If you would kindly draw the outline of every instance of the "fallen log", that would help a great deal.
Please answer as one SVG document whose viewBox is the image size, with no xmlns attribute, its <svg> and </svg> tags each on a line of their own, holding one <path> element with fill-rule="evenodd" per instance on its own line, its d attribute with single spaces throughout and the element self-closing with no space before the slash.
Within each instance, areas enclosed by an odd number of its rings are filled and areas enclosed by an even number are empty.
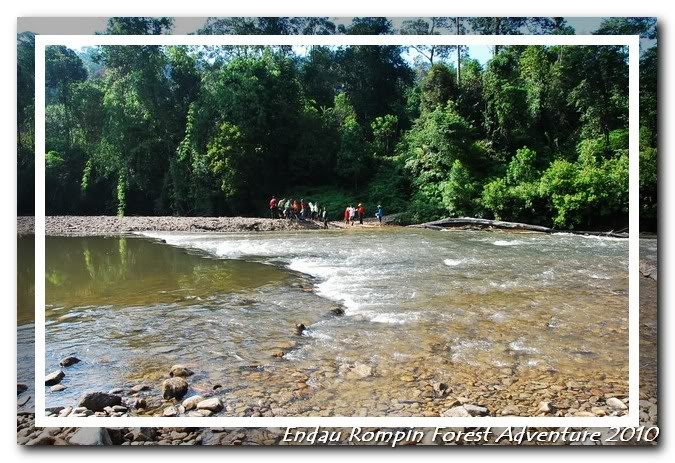
<svg viewBox="0 0 675 463">
<path fill-rule="evenodd" d="M 409 226 L 415 228 L 421 228 L 437 230 L 441 230 L 449 228 L 472 226 L 470 227 L 493 228 L 528 231 L 546 233 L 566 233 L 584 235 L 623 238 L 628 238 L 628 233 L 610 231 L 608 232 L 586 231 L 564 230 L 559 230 L 547 227 L 522 223 L 486 219 L 465 217 L 447 218 L 435 221 Z"/>
<path fill-rule="evenodd" d="M 546 227 L 521 223 L 485 219 L 475 218 L 461 217 L 459 218 L 447 218 L 422 224 L 421 225 L 426 227 L 428 226 L 439 227 L 443 228 L 465 226 L 469 225 L 485 227 L 491 227 L 507 229 L 515 229 L 550 233 L 554 231 L 553 229 Z"/>
</svg>

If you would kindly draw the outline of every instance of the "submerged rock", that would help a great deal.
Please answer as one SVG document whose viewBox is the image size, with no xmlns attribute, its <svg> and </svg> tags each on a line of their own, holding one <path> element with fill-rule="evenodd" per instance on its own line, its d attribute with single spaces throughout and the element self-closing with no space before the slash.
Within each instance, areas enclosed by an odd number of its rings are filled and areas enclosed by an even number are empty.
<svg viewBox="0 0 675 463">
<path fill-rule="evenodd" d="M 656 262 L 649 261 L 645 260 L 640 260 L 639 267 L 640 271 L 643 276 L 652 278 L 653 280 L 657 281 L 657 270 L 658 268 Z"/>
<path fill-rule="evenodd" d="M 25 384 L 21 383 L 17 383 L 17 395 L 19 395 L 27 390 L 28 390 L 28 386 Z"/>
<path fill-rule="evenodd" d="M 176 364 L 178 365 L 173 365 L 170 370 L 169 375 L 172 377 L 188 377 L 194 374 L 194 372 L 185 366 L 184 365 Z"/>
<path fill-rule="evenodd" d="M 305 325 L 302 323 L 298 323 L 300 324 L 296 324 L 295 331 L 297 335 L 302 335 L 305 330 L 307 329 Z"/>
<path fill-rule="evenodd" d="M 65 373 L 63 371 L 59 370 L 48 374 L 45 378 L 45 385 L 50 386 L 60 383 L 63 378 L 65 377 Z"/>
<path fill-rule="evenodd" d="M 332 308 L 331 313 L 337 316 L 341 316 L 345 314 L 345 310 L 341 307 L 337 307 L 333 309 Z"/>
<path fill-rule="evenodd" d="M 136 385 L 131 388 L 131 392 L 135 393 L 143 391 L 151 389 L 149 388 L 151 387 L 145 384 L 139 384 L 137 385 Z"/>
<path fill-rule="evenodd" d="M 373 372 L 372 366 L 367 365 L 359 362 L 356 362 L 352 365 L 343 364 L 339 369 L 339 373 L 346 378 L 351 379 L 360 379 L 372 376 Z"/>
<path fill-rule="evenodd" d="M 174 398 L 179 399 L 183 397 L 187 392 L 188 388 L 188 383 L 183 378 L 179 377 L 174 377 L 164 381 L 161 386 L 161 394 L 164 399 L 169 399 Z"/>
<path fill-rule="evenodd" d="M 117 395 L 111 394 L 104 392 L 92 392 L 84 394 L 81 398 L 78 405 L 86 408 L 95 412 L 101 412 L 107 407 L 112 407 L 116 405 L 121 405 L 121 397 Z"/>
<path fill-rule="evenodd" d="M 65 367 L 67 367 L 81 362 L 82 361 L 78 358 L 73 356 L 70 356 L 66 357 L 60 361 L 60 366 Z"/>
</svg>

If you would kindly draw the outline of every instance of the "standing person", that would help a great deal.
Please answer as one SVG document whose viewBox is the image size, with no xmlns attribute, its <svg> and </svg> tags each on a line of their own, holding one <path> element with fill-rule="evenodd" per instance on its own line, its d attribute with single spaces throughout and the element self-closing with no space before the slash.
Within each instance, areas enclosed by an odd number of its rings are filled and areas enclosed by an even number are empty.
<svg viewBox="0 0 675 463">
<path fill-rule="evenodd" d="M 345 209 L 344 216 L 345 224 L 348 225 L 349 225 L 350 219 L 351 205 Z"/>
<path fill-rule="evenodd" d="M 321 213 L 321 217 L 323 221 L 324 226 L 324 230 L 328 228 L 328 224 L 327 211 L 325 207 L 324 206 Z"/>
<path fill-rule="evenodd" d="M 350 205 L 349 210 L 349 221 L 352 227 L 354 225 L 356 213 L 356 208 Z"/>
<path fill-rule="evenodd" d="M 291 209 L 292 217 L 296 219 L 298 218 L 299 206 L 297 200 L 293 200 Z"/>
<path fill-rule="evenodd" d="M 359 221 L 360 225 L 363 225 L 363 221 L 365 214 L 365 210 L 364 206 L 360 203 L 359 202 L 358 209 L 358 213 Z"/>
<path fill-rule="evenodd" d="M 378 219 L 381 226 L 383 218 L 384 217 L 384 213 L 383 209 L 381 205 L 379 205 L 378 204 L 377 209 L 377 210 L 375 215 Z"/>
<path fill-rule="evenodd" d="M 286 201 L 284 207 L 284 214 L 286 219 L 292 219 L 292 215 L 291 208 L 292 199 L 290 199 Z"/>
<path fill-rule="evenodd" d="M 284 209 L 284 207 L 286 200 L 287 199 L 283 198 L 277 202 L 277 213 L 279 218 L 285 218 Z"/>
<path fill-rule="evenodd" d="M 304 221 L 306 217 L 307 209 L 307 204 L 304 199 L 301 199 L 300 202 L 300 220 Z"/>
<path fill-rule="evenodd" d="M 272 197 L 269 203 L 270 214 L 272 219 L 276 219 L 277 217 L 277 200 L 275 196 L 272 196 Z"/>
</svg>

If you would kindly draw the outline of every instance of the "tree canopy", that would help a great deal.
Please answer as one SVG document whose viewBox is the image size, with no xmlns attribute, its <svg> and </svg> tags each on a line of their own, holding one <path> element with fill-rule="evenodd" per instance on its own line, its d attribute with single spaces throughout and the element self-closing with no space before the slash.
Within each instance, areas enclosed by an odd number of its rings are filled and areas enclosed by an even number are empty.
<svg viewBox="0 0 675 463">
<path fill-rule="evenodd" d="M 424 60 L 410 60 L 404 46 L 267 47 L 105 46 L 77 51 L 62 47 L 46 48 L 47 97 L 46 120 L 47 214 L 254 215 L 263 211 L 268 196 L 310 196 L 336 207 L 328 212 L 336 217 L 341 200 L 383 204 L 388 213 L 403 212 L 402 220 L 412 222 L 448 216 L 470 216 L 522 221 L 564 228 L 620 228 L 628 224 L 628 70 L 626 49 L 616 46 L 507 46 L 495 48 L 493 58 L 482 65 L 457 49 L 418 46 Z M 656 46 L 641 53 L 640 123 L 641 211 L 644 225 L 656 225 Z M 323 18 L 223 18 L 209 20 L 201 33 L 333 33 L 378 34 L 395 32 L 386 18 L 356 18 L 348 27 Z M 18 85 L 19 212 L 29 210 L 32 166 L 32 35 L 19 36 Z M 452 23 L 452 17 L 404 22 L 404 32 L 434 34 L 438 27 L 468 27 L 484 33 L 571 33 L 563 18 L 470 18 Z M 120 18 L 110 21 L 108 33 L 158 34 L 171 29 L 171 20 L 164 18 Z M 652 22 L 630 19 L 605 21 L 597 33 L 640 33 L 650 38 L 656 34 Z"/>
</svg>

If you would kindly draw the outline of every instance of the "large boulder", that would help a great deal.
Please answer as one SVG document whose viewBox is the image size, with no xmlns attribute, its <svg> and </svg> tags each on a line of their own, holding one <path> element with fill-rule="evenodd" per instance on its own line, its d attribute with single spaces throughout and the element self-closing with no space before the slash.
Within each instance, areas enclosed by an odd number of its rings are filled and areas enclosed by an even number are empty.
<svg viewBox="0 0 675 463">
<path fill-rule="evenodd" d="M 45 377 L 45 385 L 47 386 L 51 386 L 60 383 L 63 378 L 65 377 L 65 373 L 60 370 L 56 371 L 49 374 Z"/>
<path fill-rule="evenodd" d="M 78 405 L 86 408 L 95 412 L 101 412 L 107 407 L 111 407 L 122 404 L 122 399 L 120 396 L 103 392 L 89 392 L 91 393 L 86 393 L 81 397 Z"/>
<path fill-rule="evenodd" d="M 164 399 L 169 399 L 173 398 L 180 399 L 187 393 L 188 389 L 188 384 L 186 380 L 181 377 L 172 377 L 162 382 L 161 388 L 161 394 Z"/>
<path fill-rule="evenodd" d="M 78 430 L 69 440 L 70 445 L 91 446 L 112 445 L 113 443 L 109 434 L 106 428 L 84 427 Z"/>
<path fill-rule="evenodd" d="M 194 372 L 185 366 L 183 365 L 178 364 L 171 367 L 169 375 L 172 377 L 188 377 L 194 374 Z"/>
</svg>

